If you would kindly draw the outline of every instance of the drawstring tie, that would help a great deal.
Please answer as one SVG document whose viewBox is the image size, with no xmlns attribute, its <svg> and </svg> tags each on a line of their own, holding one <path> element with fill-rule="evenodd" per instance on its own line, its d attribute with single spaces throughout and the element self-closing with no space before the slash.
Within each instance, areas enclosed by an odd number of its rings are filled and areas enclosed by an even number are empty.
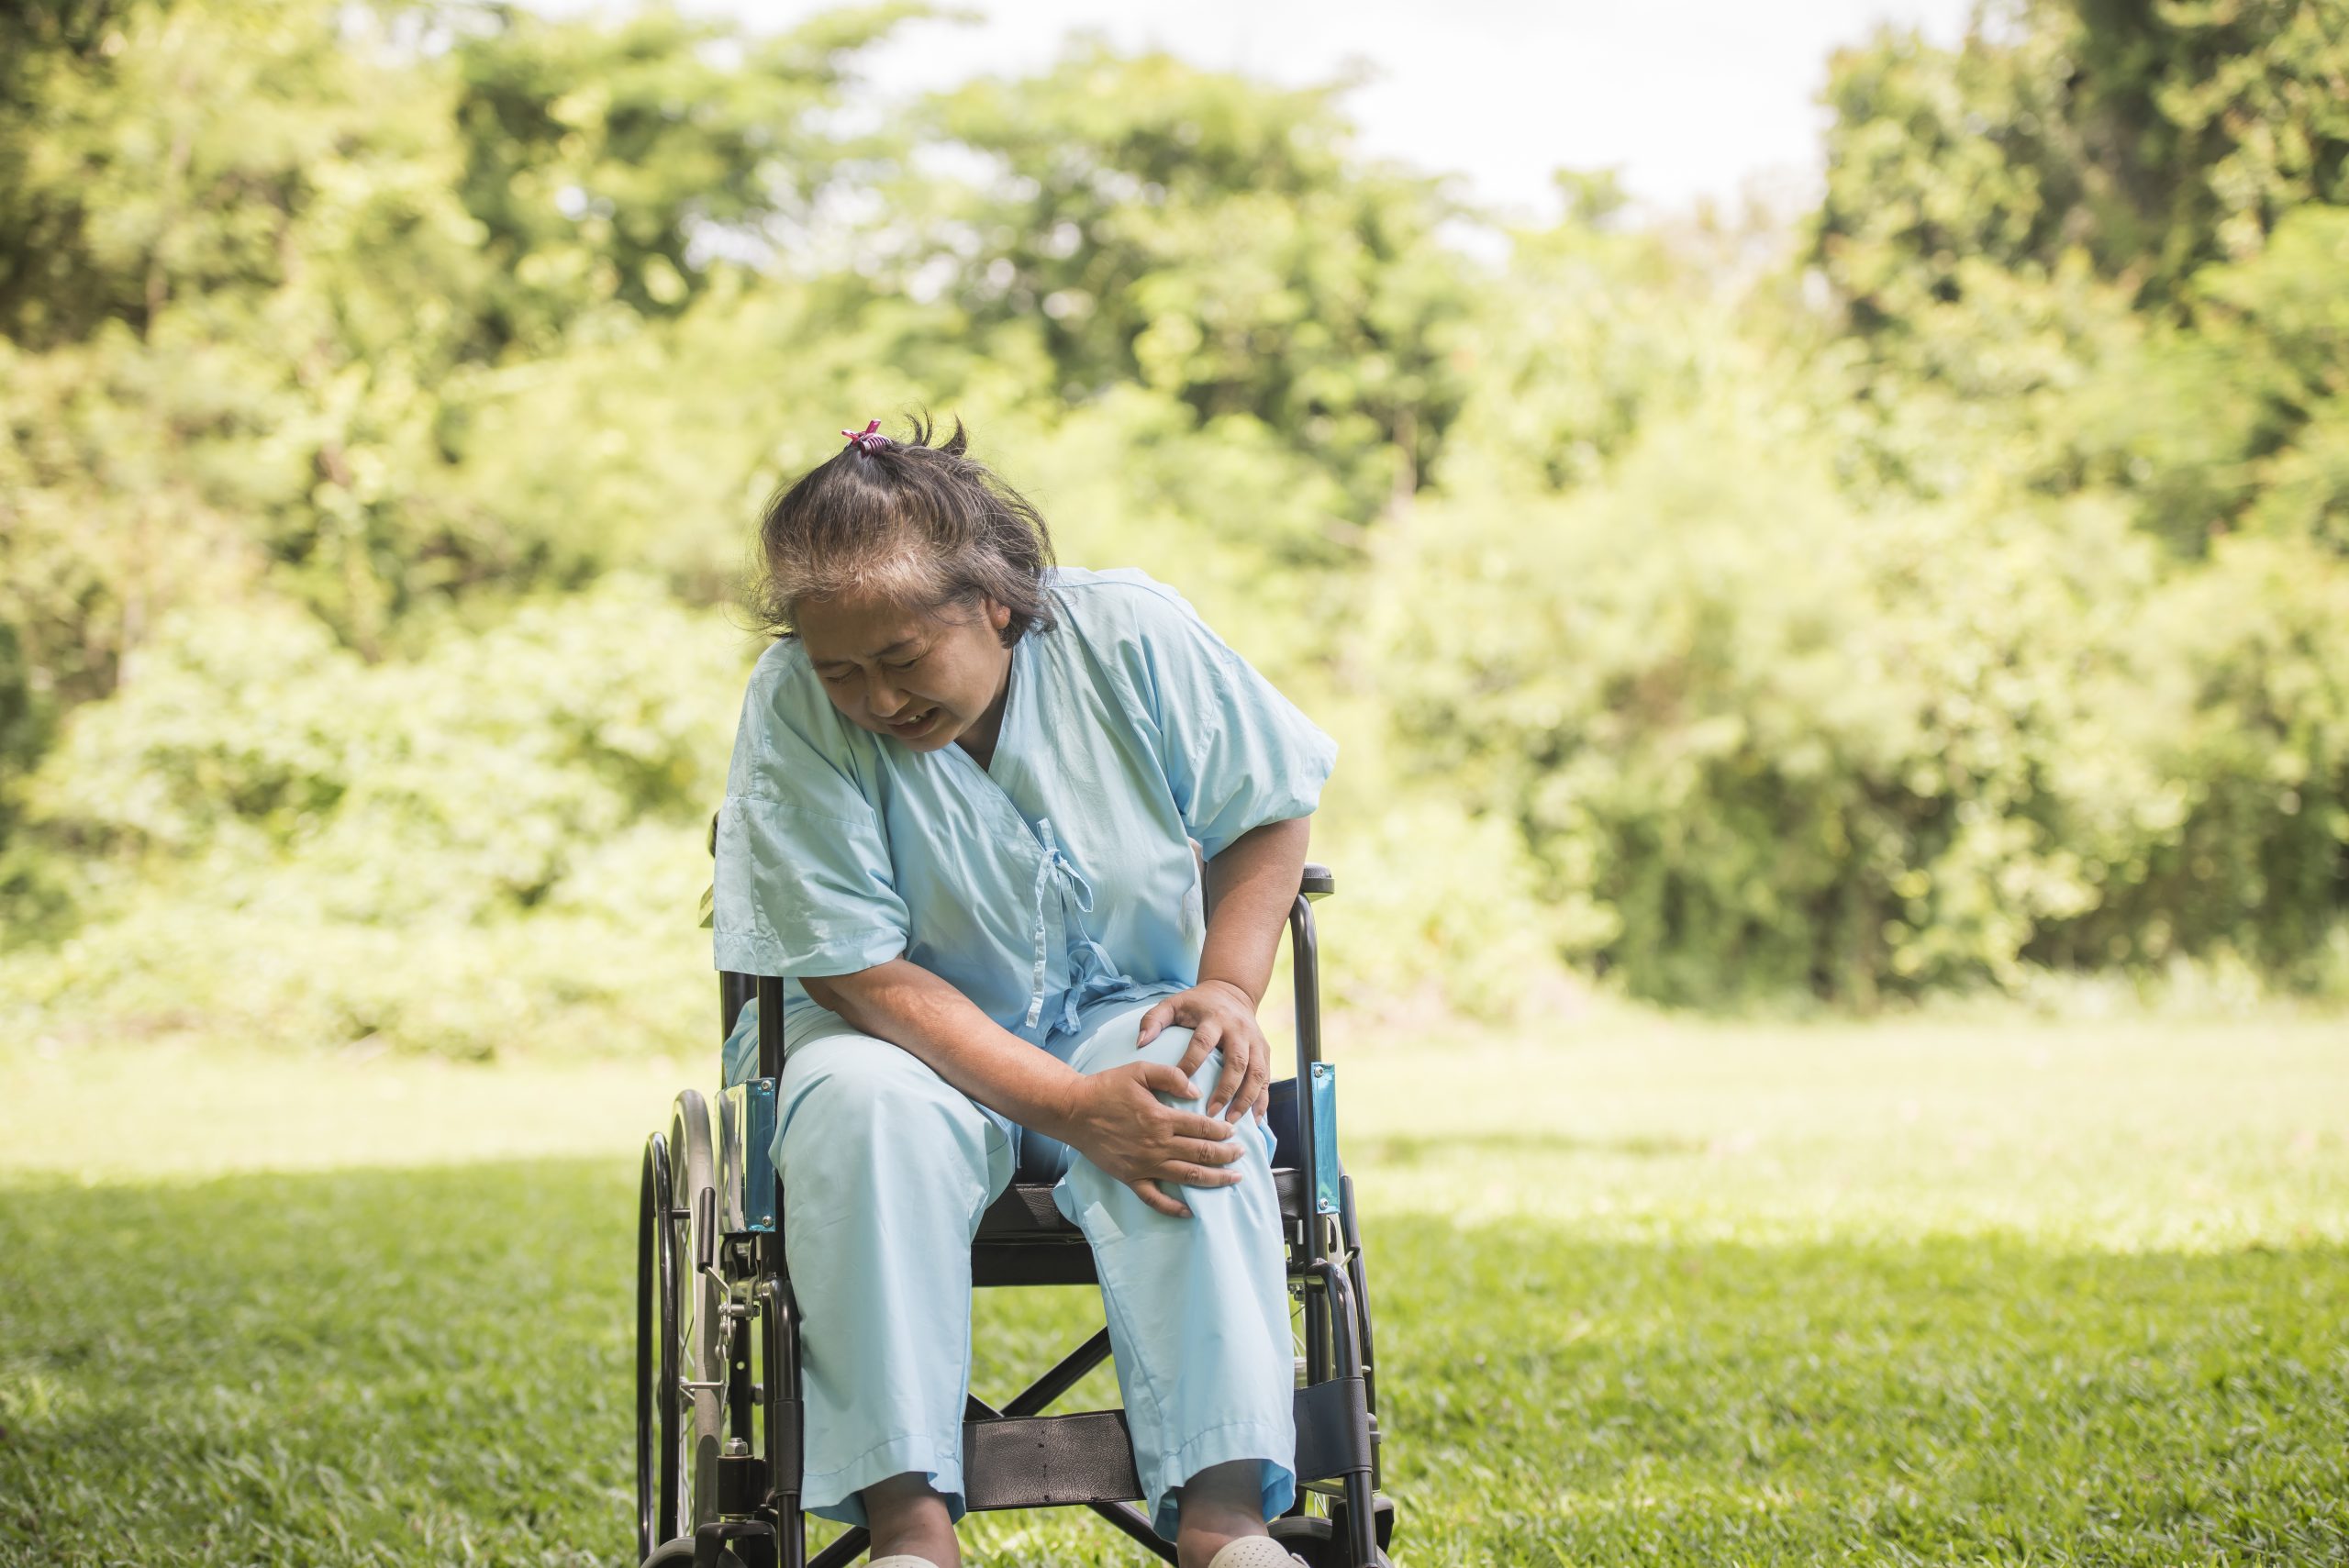
<svg viewBox="0 0 2349 1568">
<path fill-rule="evenodd" d="M 1100 995 L 1106 995 L 1130 984 L 1105 949 L 1086 932 L 1073 914 L 1093 912 L 1095 896 L 1088 882 L 1062 851 L 1049 818 L 1040 818 L 1035 826 L 1044 851 L 1038 864 L 1033 891 L 1031 991 L 1025 1019 L 1027 1028 L 1034 1028 L 1041 1018 L 1046 992 L 1050 941 L 1047 900 L 1057 876 L 1066 926 L 1074 929 L 1078 943 L 1072 951 L 1078 968 L 1063 995 L 1057 1028 L 1066 1033 L 1079 1027 L 1079 1006 Z"/>
</svg>

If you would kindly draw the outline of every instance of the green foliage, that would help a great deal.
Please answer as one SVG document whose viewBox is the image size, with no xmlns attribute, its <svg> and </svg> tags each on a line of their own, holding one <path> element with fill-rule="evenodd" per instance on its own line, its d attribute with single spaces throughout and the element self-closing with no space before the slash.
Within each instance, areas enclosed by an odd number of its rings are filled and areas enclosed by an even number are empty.
<svg viewBox="0 0 2349 1568">
<path fill-rule="evenodd" d="M 173 603 L 233 596 L 273 558 L 286 567 L 281 585 L 319 604 L 363 647 L 377 639 L 414 572 L 429 577 L 443 528 L 399 511 L 401 481 L 430 450 L 430 387 L 452 363 L 442 300 L 466 290 L 465 217 L 448 188 L 455 167 L 416 128 L 442 95 L 392 64 L 322 6 L 190 3 L 114 6 L 83 33 L 30 49 L 0 142 L 26 151 L 0 166 L 0 607 L 63 703 L 110 690 L 124 657 Z"/>
<path fill-rule="evenodd" d="M 1811 223 L 1811 255 L 1848 313 L 1864 367 L 1845 387 L 1880 417 L 1870 444 L 1876 467 L 1906 487 L 1945 494 L 1988 461 L 2035 490 L 2109 485 L 2138 495 L 2141 520 L 2184 553 L 2199 554 L 2212 535 L 2245 525 L 2332 538 L 2339 435 L 2330 411 L 2341 391 L 2342 213 L 2349 199 L 2349 116 L 2340 86 L 2349 64 L 2349 7 L 2335 0 L 2143 7 L 2092 0 L 2032 0 L 1988 13 L 1956 50 L 1892 31 L 1836 59 L 1829 89 L 1828 195 Z"/>
<path fill-rule="evenodd" d="M 1836 117 L 1828 140 L 1829 191 L 1815 225 L 1820 255 L 1850 291 L 1864 330 L 1899 323 L 1924 299 L 1955 297 L 1969 258 L 2003 271 L 2052 272 L 2075 247 L 2154 303 L 2177 296 L 2202 265 L 2255 256 L 2281 218 L 2306 204 L 2349 205 L 2349 8 L 2340 0 L 2243 0 L 2239 3 L 2139 5 L 2127 0 L 2006 0 L 1985 6 L 1962 47 L 1943 50 L 1895 29 L 1836 57 L 1826 98 Z"/>
<path fill-rule="evenodd" d="M 1206 421 L 1243 415 L 1282 432 L 1330 464 L 1346 483 L 1357 519 L 1430 466 L 1463 394 L 1447 361 L 1447 332 L 1467 306 L 1464 269 L 1434 235 L 1450 210 L 1427 182 L 1364 164 L 1347 153 L 1348 128 L 1324 91 L 1279 93 L 1235 77 L 1198 72 L 1163 55 L 1125 61 L 1097 47 L 1079 50 L 1031 82 L 982 82 L 945 98 L 936 115 L 940 134 L 996 163 L 1001 178 L 941 213 L 935 239 L 909 259 L 915 269 L 944 263 L 974 323 L 1019 322 L 1042 334 L 1061 395 L 1075 400 L 1131 382 L 1185 401 Z"/>
<path fill-rule="evenodd" d="M 840 425 L 921 405 L 972 424 L 982 453 L 1042 505 L 1071 562 L 1142 565 L 1172 582 L 1339 733 L 1345 756 L 1316 834 L 1350 889 L 1331 973 L 1350 1003 L 1504 1013 L 1554 1001 L 1579 962 L 1642 995 L 1710 1003 L 1800 993 L 1852 1002 L 2099 969 L 2150 979 L 2183 963 L 2319 991 L 2349 986 L 2342 688 L 2349 664 L 2349 262 L 2338 0 L 2132 8 L 2046 0 L 1988 10 L 1954 50 L 1887 33 L 1832 62 L 1827 189 L 1791 267 L 1753 234 L 1630 226 L 1609 175 L 1561 173 L 1564 215 L 1487 263 L 1451 241 L 1469 214 L 1436 183 L 1361 157 L 1334 87 L 1289 90 L 1084 41 L 1032 79 L 977 81 L 869 133 L 838 116 L 865 51 L 918 6 L 863 6 L 773 37 L 661 7 L 558 21 L 517 7 L 291 0 L 91 0 L 0 18 L 0 1006 L 88 1032 L 196 1027 L 481 1052 L 587 1029 L 644 1046 L 698 1015 L 696 937 L 667 922 L 700 884 L 699 835 L 746 646 L 731 628 L 760 497 L 834 449 Z"/>
<path fill-rule="evenodd" d="M 2349 426 L 2349 207 L 2310 207 L 2294 212 L 2278 224 L 2267 248 L 2244 261 L 2209 266 L 2194 276 L 2184 323 L 2160 325 L 2094 383 L 2083 444 L 2099 468 L 2137 483 L 2146 525 L 2184 550 L 2199 552 L 2210 533 L 2236 528 L 2295 539 L 2312 539 L 2349 554 L 2349 499 L 2340 454 Z"/>
<path fill-rule="evenodd" d="M 1987 274 L 2052 271 L 2079 237 L 2076 215 L 2085 201 L 2081 172 L 2064 113 L 2074 64 L 2058 32 L 2040 27 L 2004 46 L 1976 30 L 1959 50 L 1941 50 L 1912 34 L 1886 30 L 1870 46 L 1836 55 L 1824 99 L 1834 116 L 1827 142 L 1828 190 L 1814 220 L 1816 253 L 1847 302 L 1860 332 L 1899 330 L 1923 310 L 1964 297 L 1969 266 Z"/>
<path fill-rule="evenodd" d="M 83 881 L 80 935 L 17 959 L 0 1005 L 127 1020 L 126 1028 L 188 1029 L 340 1045 L 359 1039 L 471 1056 L 584 1037 L 639 1050 L 675 1041 L 701 1012 L 691 902 L 707 872 L 700 830 L 721 784 L 745 639 L 722 624 L 687 615 L 649 586 L 613 580 L 586 594 L 531 605 L 486 633 L 445 635 L 418 661 L 370 666 L 335 646 L 317 622 L 290 611 L 184 613 L 158 631 L 120 697 L 83 710 L 28 789 L 32 834 L 76 858 Z"/>
<path fill-rule="evenodd" d="M 899 12 L 886 8 L 757 42 L 656 11 L 607 28 L 499 10 L 461 31 L 451 49 L 420 54 L 398 39 L 429 17 L 292 0 L 149 0 L 124 6 L 83 43 L 37 50 L 4 139 L 32 153 L 0 168 L 0 353 L 38 356 L 0 381 L 0 542 L 9 584 L 0 611 L 78 698 L 107 690 L 121 655 L 171 604 L 216 600 L 232 589 L 183 574 L 186 557 L 240 556 L 371 658 L 386 651 L 405 617 L 486 588 L 508 590 L 642 561 L 595 531 L 612 515 L 660 513 L 628 493 L 544 519 L 466 466 L 500 430 L 479 428 L 483 403 L 550 373 L 570 344 L 593 356 L 691 302 L 735 270 L 708 248 L 712 237 L 766 235 L 806 214 L 840 153 L 806 126 L 838 95 L 841 58 L 882 34 Z M 720 457 L 739 484 L 756 447 Z"/>
<path fill-rule="evenodd" d="M 2349 65 L 2349 7 L 2340 0 L 2232 0 L 2228 3 L 2141 6 L 2123 0 L 2070 0 L 2041 25 L 2058 33 L 2074 61 L 2072 119 L 2076 123 L 2098 208 L 2097 239 L 2107 267 L 2142 272 L 2155 292 L 2182 283 L 2206 262 L 2254 256 L 2281 218 L 2306 204 L 2349 205 L 2349 96 L 2342 89 Z"/>
<path fill-rule="evenodd" d="M 2137 720 L 2141 741 L 2183 815 L 2121 866 L 2102 917 L 2082 921 L 2055 956 L 2067 961 L 2181 951 L 2208 952 L 2232 946 L 2255 962 L 2280 970 L 2316 962 L 2340 934 L 2343 876 L 2349 872 L 2349 576 L 2335 559 L 2294 539 L 2223 541 L 2209 570 L 2166 584 L 2133 628 L 2140 665 L 2150 672 Z"/>
<path fill-rule="evenodd" d="M 1820 466 L 1718 414 L 1652 429 L 1606 491 L 1533 509 L 1497 496 L 1430 506 L 1418 515 L 1390 662 L 1411 678 L 1397 697 L 1400 720 L 1432 767 L 1467 778 L 1488 806 L 1520 824 L 1543 869 L 1551 903 L 1575 913 L 1579 947 L 1650 996 L 1711 1003 L 1745 989 L 1868 995 L 1880 979 L 1950 980 L 1974 962 L 2012 966 L 2037 915 L 2061 909 L 2083 891 L 2041 851 L 2032 786 L 2045 767 L 2029 741 L 2051 742 L 2081 716 L 2069 699 L 2074 650 L 2040 639 L 2043 627 L 2079 627 L 2087 595 L 2068 575 L 2110 565 L 2111 528 L 2054 562 L 2039 529 L 2008 527 L 2002 550 L 1975 538 L 1963 580 L 1931 569 L 1967 524 L 1946 513 L 1913 507 L 1879 519 L 1854 512 Z M 2017 734 L 2017 721 L 2053 700 L 2043 737 Z"/>
<path fill-rule="evenodd" d="M 1456 336 L 1467 399 L 1436 477 L 1454 488 L 1536 495 L 1598 482 L 1649 419 L 1679 409 L 1698 393 L 1710 362 L 1734 342 L 1717 313 L 1711 281 L 1698 263 L 1656 235 L 1612 228 L 1611 184 L 1596 179 L 1586 186 L 1561 176 L 1571 208 L 1566 222 L 1514 233 L 1506 275 L 1482 299 Z"/>
<path fill-rule="evenodd" d="M 607 30 L 544 21 L 519 11 L 460 41 L 454 120 L 463 139 L 464 169 L 459 192 L 468 212 L 487 230 L 481 255 L 493 270 L 482 323 L 495 348 L 555 349 L 574 321 L 607 302 L 651 317 L 674 310 L 708 285 L 720 263 L 707 241 L 721 232 L 779 241 L 807 217 L 846 149 L 809 127 L 809 112 L 831 106 L 841 85 L 841 61 L 920 6 L 899 5 L 841 13 L 805 31 L 759 39 L 661 7 L 624 17 Z"/>
<path fill-rule="evenodd" d="M 2209 573 L 2166 581 L 2149 544 L 2109 505 L 1854 507 L 1801 442 L 1749 414 L 1712 409 L 1651 428 L 1604 489 L 1540 506 L 1506 495 L 1462 495 L 1415 514 L 1386 617 L 1398 721 L 1423 765 L 1520 826 L 1574 945 L 1650 997 L 1703 1004 L 1776 990 L 1873 1000 L 1880 989 L 2021 981 L 2027 960 L 2075 965 L 2208 955 L 2237 943 L 2280 970 L 2324 961 L 2349 847 L 2349 771 L 2342 695 L 2349 661 L 2349 573 L 2301 543 L 2229 550 Z"/>
</svg>

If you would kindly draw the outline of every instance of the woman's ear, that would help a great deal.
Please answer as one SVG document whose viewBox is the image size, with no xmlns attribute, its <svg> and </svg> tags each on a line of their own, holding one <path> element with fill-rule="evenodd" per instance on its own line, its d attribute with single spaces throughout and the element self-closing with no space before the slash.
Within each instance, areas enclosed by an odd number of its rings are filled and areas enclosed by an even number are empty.
<svg viewBox="0 0 2349 1568">
<path fill-rule="evenodd" d="M 989 623 L 996 632 L 1000 633 L 1008 628 L 1012 613 L 1008 606 L 989 599 L 986 614 Z"/>
</svg>

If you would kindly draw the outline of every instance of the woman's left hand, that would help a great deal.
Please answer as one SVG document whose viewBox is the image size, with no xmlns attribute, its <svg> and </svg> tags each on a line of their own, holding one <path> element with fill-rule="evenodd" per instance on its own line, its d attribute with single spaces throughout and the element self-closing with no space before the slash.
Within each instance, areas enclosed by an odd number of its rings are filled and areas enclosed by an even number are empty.
<svg viewBox="0 0 2349 1568">
<path fill-rule="evenodd" d="M 1271 1066 L 1269 1046 L 1259 1026 L 1254 1004 L 1240 987 L 1226 981 L 1209 980 L 1156 1002 L 1142 1017 L 1138 1033 L 1137 1047 L 1146 1045 L 1169 1025 L 1191 1028 L 1194 1036 L 1176 1067 L 1188 1077 L 1216 1048 L 1223 1051 L 1220 1075 L 1204 1103 L 1205 1113 L 1234 1123 L 1251 1106 L 1262 1114 L 1267 1103 Z"/>
</svg>

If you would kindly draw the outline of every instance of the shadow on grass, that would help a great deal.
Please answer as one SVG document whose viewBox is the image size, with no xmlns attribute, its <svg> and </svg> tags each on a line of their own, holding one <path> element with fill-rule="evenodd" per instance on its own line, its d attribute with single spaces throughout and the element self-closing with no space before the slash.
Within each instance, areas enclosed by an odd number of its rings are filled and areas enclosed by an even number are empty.
<svg viewBox="0 0 2349 1568">
<path fill-rule="evenodd" d="M 1372 1226 L 1389 1489 L 1403 1499 L 1403 1562 L 2041 1561 L 2349 1562 L 2349 1352 L 2339 1327 L 2349 1259 L 2342 1248 L 2209 1255 L 2061 1253 L 2000 1241 L 1924 1240 L 1909 1245 L 1632 1245 L 1527 1224 L 1463 1230 L 1415 1218 Z M 629 1541 L 633 1167 L 565 1162 L 228 1179 L 180 1187 L 0 1186 L 0 1562 L 61 1563 L 620 1563 Z M 1006 1293 L 984 1302 L 977 1382 L 998 1390 L 1099 1318 L 1087 1292 Z M 977 1562 L 1130 1562 L 1140 1554 L 1077 1515 L 1011 1515 L 973 1522 Z"/>
</svg>

